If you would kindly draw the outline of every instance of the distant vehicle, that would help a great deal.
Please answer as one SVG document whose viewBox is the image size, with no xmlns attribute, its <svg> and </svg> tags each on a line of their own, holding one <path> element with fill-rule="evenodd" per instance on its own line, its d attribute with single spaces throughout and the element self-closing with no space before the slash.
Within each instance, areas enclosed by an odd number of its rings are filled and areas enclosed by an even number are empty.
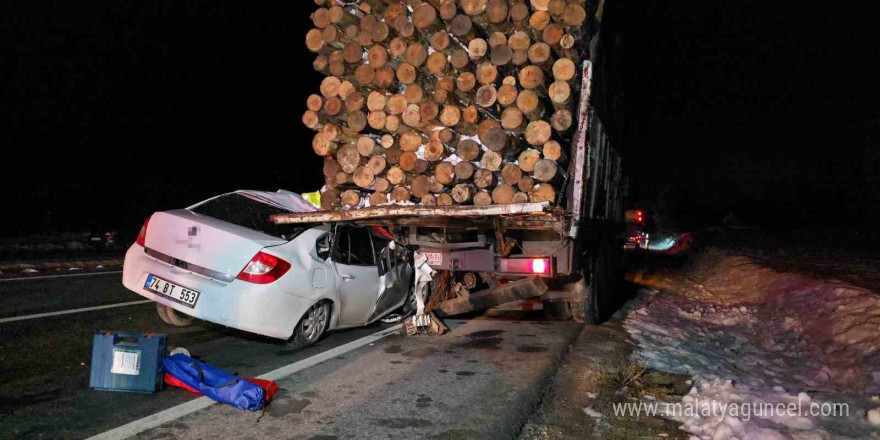
<svg viewBox="0 0 880 440">
<path fill-rule="evenodd" d="M 648 235 L 645 231 L 646 219 L 644 211 L 640 210 L 627 210 L 624 215 L 625 219 L 625 237 L 623 249 L 627 251 L 633 251 L 646 248 L 648 244 Z"/>
<path fill-rule="evenodd" d="M 123 271 L 123 284 L 130 290 L 156 302 L 160 319 L 175 326 L 187 326 L 196 318 L 270 337 L 290 340 L 299 346 L 314 344 L 328 330 L 367 325 L 399 309 L 411 307 L 412 264 L 403 248 L 396 246 L 389 235 L 379 228 L 354 226 L 341 223 L 330 225 L 276 225 L 268 220 L 270 215 L 313 209 L 296 194 L 286 192 L 236 191 L 204 201 L 188 208 L 155 213 L 145 222 L 135 243 L 127 251 Z"/>
</svg>

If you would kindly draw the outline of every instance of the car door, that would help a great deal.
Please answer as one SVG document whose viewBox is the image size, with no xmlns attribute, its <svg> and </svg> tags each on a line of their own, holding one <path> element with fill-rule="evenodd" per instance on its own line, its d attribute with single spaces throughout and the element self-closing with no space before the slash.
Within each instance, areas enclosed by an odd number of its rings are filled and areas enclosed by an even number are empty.
<svg viewBox="0 0 880 440">
<path fill-rule="evenodd" d="M 380 281 L 380 294 L 374 311 L 369 320 L 374 321 L 401 305 L 405 300 L 410 290 L 413 272 L 412 266 L 406 260 L 404 250 L 399 248 L 389 239 L 373 234 L 372 237 L 374 249 L 378 251 L 377 260 L 377 265 Z"/>
<path fill-rule="evenodd" d="M 367 322 L 375 308 L 376 302 L 380 292 L 380 280 L 377 268 L 369 230 L 365 228 L 358 228 L 342 225 L 337 225 L 331 259 L 337 279 L 337 287 L 340 299 L 340 325 L 361 325 Z"/>
</svg>

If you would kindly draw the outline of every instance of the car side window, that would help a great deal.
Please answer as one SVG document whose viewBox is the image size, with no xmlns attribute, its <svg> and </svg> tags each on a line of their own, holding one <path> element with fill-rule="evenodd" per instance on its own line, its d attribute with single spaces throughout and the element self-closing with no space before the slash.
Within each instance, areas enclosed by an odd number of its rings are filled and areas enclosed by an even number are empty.
<svg viewBox="0 0 880 440">
<path fill-rule="evenodd" d="M 320 259 L 325 260 L 329 257 L 331 249 L 331 243 L 330 239 L 331 235 L 329 232 L 320 236 L 316 241 L 315 250 L 317 255 Z"/>
<path fill-rule="evenodd" d="M 349 232 L 350 250 L 350 257 L 349 262 L 353 265 L 361 265 L 368 266 L 375 265 L 375 257 L 370 233 L 368 228 L 348 228 Z"/>
<path fill-rule="evenodd" d="M 377 260 L 382 260 L 380 255 L 385 248 L 387 247 L 391 240 L 381 237 L 377 236 L 373 234 L 370 234 L 373 243 L 373 247 Z"/>
<path fill-rule="evenodd" d="M 349 264 L 350 249 L 349 232 L 350 228 L 346 227 L 337 227 L 334 236 L 335 243 L 333 247 L 333 261 L 344 264 Z"/>
</svg>

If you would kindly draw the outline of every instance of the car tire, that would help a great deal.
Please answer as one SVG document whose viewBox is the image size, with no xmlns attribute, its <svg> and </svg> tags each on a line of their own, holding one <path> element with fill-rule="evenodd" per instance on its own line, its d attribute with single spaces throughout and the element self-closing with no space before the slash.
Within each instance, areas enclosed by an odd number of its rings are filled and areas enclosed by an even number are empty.
<svg viewBox="0 0 880 440">
<path fill-rule="evenodd" d="M 170 325 L 177 327 L 186 327 L 192 324 L 195 320 L 195 318 L 183 314 L 170 307 L 157 303 L 156 305 L 157 313 L 162 321 Z"/>
<path fill-rule="evenodd" d="M 330 303 L 326 301 L 322 301 L 313 305 L 308 309 L 299 322 L 294 330 L 294 334 L 290 342 L 293 347 L 300 348 L 312 345 L 318 342 L 324 334 L 328 328 L 331 314 Z"/>
</svg>

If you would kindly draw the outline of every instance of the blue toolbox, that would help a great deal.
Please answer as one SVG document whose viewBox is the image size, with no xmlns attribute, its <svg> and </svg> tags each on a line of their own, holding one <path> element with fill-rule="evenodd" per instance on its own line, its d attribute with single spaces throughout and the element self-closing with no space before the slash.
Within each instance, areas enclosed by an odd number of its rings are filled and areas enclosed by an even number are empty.
<svg viewBox="0 0 880 440">
<path fill-rule="evenodd" d="M 98 390 L 152 393 L 161 389 L 164 382 L 163 363 L 166 354 L 168 338 L 166 334 L 136 334 L 108 331 L 101 331 L 94 334 L 91 366 L 90 387 Z"/>
</svg>

